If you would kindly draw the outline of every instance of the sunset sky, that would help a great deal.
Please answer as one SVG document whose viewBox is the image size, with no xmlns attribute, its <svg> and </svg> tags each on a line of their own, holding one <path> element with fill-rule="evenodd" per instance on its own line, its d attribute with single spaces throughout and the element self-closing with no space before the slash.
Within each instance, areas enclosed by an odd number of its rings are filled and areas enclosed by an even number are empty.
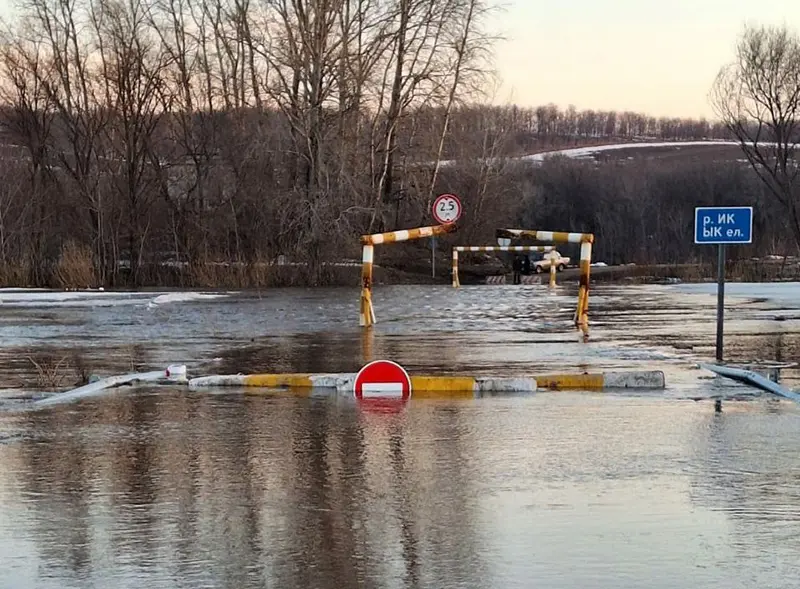
<svg viewBox="0 0 800 589">
<path fill-rule="evenodd" d="M 713 116 L 706 95 L 720 67 L 732 59 L 735 43 L 745 24 L 785 24 L 800 32 L 800 0 L 504 0 L 505 11 L 493 18 L 492 25 L 508 39 L 496 47 L 496 65 L 504 83 L 495 98 L 495 102 L 536 105 L 552 102 L 562 107 L 573 104 L 578 108 L 633 110 L 659 116 Z"/>
<path fill-rule="evenodd" d="M 732 59 L 735 43 L 745 24 L 785 24 L 800 32 L 800 0 L 486 0 L 501 3 L 503 9 L 492 17 L 490 27 L 506 38 L 495 47 L 495 63 L 503 84 L 494 96 L 494 102 L 533 106 L 553 102 L 562 108 L 574 103 L 577 108 L 635 110 L 658 116 L 714 116 L 706 97 L 719 67 Z M 0 0 L 0 16 L 11 16 L 11 0 Z"/>
</svg>

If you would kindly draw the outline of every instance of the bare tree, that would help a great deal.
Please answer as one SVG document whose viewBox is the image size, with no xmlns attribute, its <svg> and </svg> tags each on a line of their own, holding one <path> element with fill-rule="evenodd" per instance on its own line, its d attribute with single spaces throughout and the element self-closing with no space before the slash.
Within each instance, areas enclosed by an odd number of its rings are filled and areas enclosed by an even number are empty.
<svg viewBox="0 0 800 589">
<path fill-rule="evenodd" d="M 381 220 L 382 204 L 391 199 L 398 188 L 395 184 L 396 170 L 396 156 L 400 126 L 406 111 L 421 100 L 422 106 L 433 97 L 437 75 L 448 63 L 441 58 L 447 38 L 446 32 L 458 15 L 458 0 L 393 0 L 389 13 L 391 25 L 388 33 L 391 40 L 377 84 L 377 89 L 373 112 L 371 160 L 375 182 L 373 212 L 369 227 L 370 232 L 376 228 L 376 221 Z"/>
<path fill-rule="evenodd" d="M 722 68 L 712 88 L 711 101 L 717 113 L 736 138 L 750 164 L 769 190 L 785 209 L 789 216 L 796 243 L 800 249 L 800 192 L 797 146 L 800 137 L 800 40 L 797 35 L 786 28 L 761 27 L 746 29 L 738 43 L 734 62 Z"/>
<path fill-rule="evenodd" d="M 27 250 L 23 254 L 29 259 L 31 274 L 29 278 L 35 284 L 40 284 L 47 280 L 45 265 L 46 233 L 44 223 L 48 213 L 44 196 L 45 185 L 50 177 L 48 146 L 53 118 L 53 109 L 44 89 L 43 81 L 47 79 L 50 71 L 40 45 L 35 41 L 28 42 L 8 34 L 0 53 L 0 69 L 6 82 L 0 89 L 0 95 L 6 104 L 0 113 L 0 125 L 6 129 L 18 144 L 22 144 L 28 170 L 27 195 L 22 206 L 25 213 L 16 222 L 16 227 L 8 227 L 10 202 L 5 202 L 0 221 L 0 240 L 2 263 L 7 265 L 6 246 L 16 229 L 26 234 Z M 30 225 L 23 224 L 23 219 L 30 219 Z"/>
<path fill-rule="evenodd" d="M 427 192 L 425 211 L 431 207 L 445 144 L 447 138 L 453 111 L 457 103 L 457 94 L 464 89 L 464 79 L 477 78 L 477 88 L 483 89 L 482 78 L 486 71 L 484 50 L 492 44 L 482 33 L 481 21 L 488 15 L 490 7 L 481 0 L 464 0 L 456 5 L 454 23 L 455 32 L 451 36 L 452 53 L 451 62 L 445 72 L 449 80 L 436 150 L 434 167 Z"/>
<path fill-rule="evenodd" d="M 272 43 L 264 50 L 274 77 L 268 81 L 267 91 L 291 124 L 292 138 L 300 164 L 297 177 L 291 179 L 293 184 L 304 192 L 309 200 L 314 200 L 327 185 L 328 173 L 324 146 L 326 133 L 330 125 L 325 110 L 326 104 L 334 98 L 336 67 L 340 54 L 341 36 L 336 33 L 338 16 L 337 3 L 332 0 L 269 0 L 271 26 L 269 32 Z"/>
<path fill-rule="evenodd" d="M 28 35 L 34 39 L 45 59 L 49 60 L 50 67 L 32 69 L 57 115 L 51 128 L 53 151 L 87 206 L 95 264 L 99 270 L 100 279 L 104 282 L 108 268 L 108 259 L 105 238 L 107 204 L 100 188 L 101 180 L 98 166 L 99 140 L 108 119 L 108 112 L 98 108 L 103 91 L 93 68 L 92 55 L 96 39 L 83 31 L 91 30 L 92 10 L 88 0 L 26 0 L 22 5 Z"/>
<path fill-rule="evenodd" d="M 169 56 L 147 25 L 149 17 L 143 0 L 96 0 L 92 12 L 101 64 L 105 99 L 104 110 L 109 113 L 108 123 L 103 129 L 103 135 L 110 157 L 106 160 L 112 186 L 117 190 L 126 206 L 128 215 L 127 231 L 129 259 L 133 284 L 138 285 L 144 242 L 148 230 L 147 209 L 152 199 L 155 176 L 150 166 L 154 135 L 164 112 L 170 105 L 163 100 L 165 89 L 165 72 L 170 63 Z"/>
</svg>

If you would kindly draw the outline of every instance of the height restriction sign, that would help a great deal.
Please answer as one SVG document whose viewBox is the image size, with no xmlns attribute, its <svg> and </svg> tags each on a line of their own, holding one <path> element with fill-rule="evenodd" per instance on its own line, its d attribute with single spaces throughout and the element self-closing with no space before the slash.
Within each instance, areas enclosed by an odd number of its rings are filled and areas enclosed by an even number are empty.
<svg viewBox="0 0 800 589">
<path fill-rule="evenodd" d="M 460 200 L 455 194 L 440 194 L 434 201 L 432 207 L 433 218 L 440 224 L 448 224 L 456 222 L 460 217 L 462 213 L 462 205 Z"/>
</svg>

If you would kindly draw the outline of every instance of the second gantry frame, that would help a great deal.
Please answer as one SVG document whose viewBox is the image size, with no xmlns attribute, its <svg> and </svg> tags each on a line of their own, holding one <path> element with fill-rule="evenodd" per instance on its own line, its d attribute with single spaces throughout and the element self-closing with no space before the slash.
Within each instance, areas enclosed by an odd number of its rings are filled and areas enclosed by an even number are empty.
<svg viewBox="0 0 800 589">
<path fill-rule="evenodd" d="M 543 243 L 555 244 L 560 243 L 571 243 L 580 244 L 580 274 L 578 300 L 574 317 L 575 324 L 584 335 L 584 339 L 588 339 L 588 308 L 592 246 L 594 241 L 594 234 L 585 233 L 561 232 L 521 229 L 496 229 L 497 240 L 505 244 L 498 246 L 456 246 L 453 251 L 453 287 L 460 286 L 458 275 L 458 251 L 532 251 L 553 252 L 553 246 L 529 246 L 511 245 L 511 241 L 515 239 L 528 238 Z M 372 301 L 372 275 L 375 245 L 407 241 L 450 233 L 456 230 L 455 223 L 361 236 L 361 241 L 363 246 L 362 265 L 362 283 L 360 313 L 360 326 L 371 327 L 376 321 Z"/>
</svg>

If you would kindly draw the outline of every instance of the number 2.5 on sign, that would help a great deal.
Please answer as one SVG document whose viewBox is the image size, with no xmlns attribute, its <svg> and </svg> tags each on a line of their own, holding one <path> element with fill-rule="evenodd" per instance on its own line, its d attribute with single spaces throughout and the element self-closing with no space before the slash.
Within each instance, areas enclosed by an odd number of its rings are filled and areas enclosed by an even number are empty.
<svg viewBox="0 0 800 589">
<path fill-rule="evenodd" d="M 453 223 L 459 219 L 462 213 L 462 208 L 461 203 L 457 196 L 450 194 L 442 194 L 437 197 L 433 204 L 433 215 L 436 222 L 444 224 L 449 223 Z"/>
</svg>

